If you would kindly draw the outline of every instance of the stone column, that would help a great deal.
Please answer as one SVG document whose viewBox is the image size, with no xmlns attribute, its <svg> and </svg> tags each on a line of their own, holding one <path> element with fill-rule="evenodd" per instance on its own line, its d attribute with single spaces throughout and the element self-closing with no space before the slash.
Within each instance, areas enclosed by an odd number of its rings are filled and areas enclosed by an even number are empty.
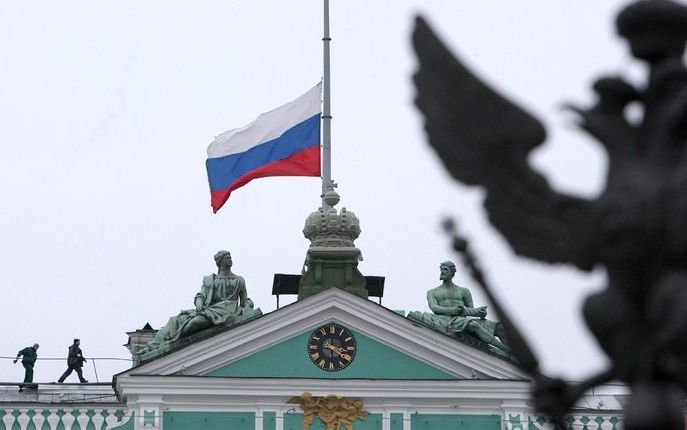
<svg viewBox="0 0 687 430">
<path fill-rule="evenodd" d="M 162 425 L 161 421 L 162 415 L 162 407 L 163 401 L 161 396 L 139 396 L 133 403 L 131 406 L 135 412 L 134 430 L 153 429 L 161 429 Z"/>
<path fill-rule="evenodd" d="M 502 429 L 507 430 L 528 430 L 529 426 L 529 415 L 530 409 L 525 401 L 509 401 L 507 400 L 501 403 L 501 409 Z"/>
</svg>

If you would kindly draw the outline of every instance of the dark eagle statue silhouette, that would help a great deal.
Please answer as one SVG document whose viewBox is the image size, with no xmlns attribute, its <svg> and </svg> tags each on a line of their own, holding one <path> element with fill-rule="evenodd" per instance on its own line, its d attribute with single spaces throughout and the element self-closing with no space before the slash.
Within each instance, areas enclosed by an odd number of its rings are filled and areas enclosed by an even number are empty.
<svg viewBox="0 0 687 430">
<path fill-rule="evenodd" d="M 562 428 L 566 414 L 583 392 L 598 384 L 618 379 L 632 388 L 630 402 L 626 407 L 624 429 L 684 429 L 683 406 L 687 391 L 687 70 L 683 61 L 687 36 L 687 6 L 668 0 L 640 0 L 620 11 L 616 23 L 618 33 L 628 41 L 632 55 L 648 65 L 648 77 L 643 87 L 637 87 L 617 76 L 601 77 L 592 85 L 598 99 L 592 107 L 567 106 L 579 117 L 578 125 L 606 149 L 609 161 L 606 187 L 596 199 L 588 200 L 558 193 L 528 163 L 528 154 L 547 139 L 543 123 L 490 88 L 447 49 L 422 18 L 417 18 L 412 40 L 420 65 L 413 79 L 417 88 L 416 104 L 423 113 L 429 142 L 454 178 L 465 184 L 482 186 L 486 192 L 484 204 L 490 220 L 519 255 L 550 263 L 567 263 L 586 271 L 599 266 L 607 270 L 608 288 L 587 298 L 582 310 L 586 323 L 613 364 L 610 369 L 576 385 L 543 375 L 529 346 L 497 301 L 493 304 L 502 322 L 506 322 L 515 360 L 533 377 L 533 398 L 536 409 L 549 415 L 557 428 Z M 629 121 L 625 109 L 632 103 L 644 108 L 641 121 Z M 465 254 L 467 243 L 456 237 L 456 248 Z M 475 260 L 468 254 L 468 264 Z"/>
</svg>

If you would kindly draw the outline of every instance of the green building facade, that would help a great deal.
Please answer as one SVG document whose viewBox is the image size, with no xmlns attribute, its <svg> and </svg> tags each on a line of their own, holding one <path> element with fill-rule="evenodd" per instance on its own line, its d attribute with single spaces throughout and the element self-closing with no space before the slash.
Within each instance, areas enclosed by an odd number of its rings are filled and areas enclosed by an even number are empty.
<svg viewBox="0 0 687 430">
<path fill-rule="evenodd" d="M 216 330 L 115 376 L 112 386 L 48 386 L 0 399 L 0 430 L 105 430 L 112 429 L 303 430 L 305 420 L 311 430 L 334 430 L 335 421 L 327 428 L 327 415 L 310 412 L 299 400 L 309 395 L 316 399 L 339 399 L 345 407 L 357 404 L 367 415 L 350 421 L 351 430 L 449 430 L 548 429 L 550 424 L 533 412 L 529 398 L 530 382 L 522 372 L 507 358 L 432 330 L 374 302 L 337 288 L 330 288 L 237 326 Z M 624 395 L 589 395 L 584 397 L 569 423 L 571 429 L 620 429 Z M 333 363 L 314 353 L 321 339 L 341 335 L 342 343 Z"/>
</svg>

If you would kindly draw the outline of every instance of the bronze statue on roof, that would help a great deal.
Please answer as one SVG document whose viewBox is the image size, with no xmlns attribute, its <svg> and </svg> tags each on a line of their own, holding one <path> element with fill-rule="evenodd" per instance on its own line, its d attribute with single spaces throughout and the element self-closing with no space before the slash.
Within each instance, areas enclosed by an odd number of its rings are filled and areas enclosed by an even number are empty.
<svg viewBox="0 0 687 430">
<path fill-rule="evenodd" d="M 252 300 L 248 298 L 245 281 L 242 276 L 234 274 L 231 270 L 233 263 L 231 255 L 228 251 L 219 251 L 214 257 L 219 272 L 204 277 L 200 291 L 194 297 L 195 309 L 183 310 L 178 314 L 170 317 L 166 325 L 157 332 L 153 340 L 137 353 L 145 359 L 152 355 L 156 356 L 173 348 L 175 342 L 206 329 L 219 326 L 230 326 L 262 314 L 260 309 L 255 309 Z"/>
<path fill-rule="evenodd" d="M 451 336 L 463 338 L 465 334 L 495 348 L 497 353 L 508 354 L 510 350 L 506 343 L 503 327 L 499 322 L 486 319 L 487 313 L 487 306 L 474 307 L 471 291 L 467 288 L 456 285 L 453 281 L 456 271 L 456 265 L 450 261 L 440 263 L 440 277 L 442 284 L 428 291 L 427 296 L 428 305 L 432 312 L 424 312 L 414 311 L 409 313 L 408 318 L 421 323 Z"/>
</svg>

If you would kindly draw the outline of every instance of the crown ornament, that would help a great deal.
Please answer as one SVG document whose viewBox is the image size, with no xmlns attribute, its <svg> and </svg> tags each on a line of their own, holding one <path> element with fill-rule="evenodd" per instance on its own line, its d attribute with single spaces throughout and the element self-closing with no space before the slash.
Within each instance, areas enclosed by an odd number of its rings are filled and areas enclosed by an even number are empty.
<svg viewBox="0 0 687 430">
<path fill-rule="evenodd" d="M 339 195 L 334 191 L 330 189 L 323 197 L 326 204 L 310 214 L 306 220 L 303 232 L 304 236 L 311 241 L 310 247 L 355 247 L 354 242 L 359 236 L 361 232 L 359 220 L 355 214 L 344 207 L 340 212 L 334 207 L 339 202 Z"/>
</svg>

